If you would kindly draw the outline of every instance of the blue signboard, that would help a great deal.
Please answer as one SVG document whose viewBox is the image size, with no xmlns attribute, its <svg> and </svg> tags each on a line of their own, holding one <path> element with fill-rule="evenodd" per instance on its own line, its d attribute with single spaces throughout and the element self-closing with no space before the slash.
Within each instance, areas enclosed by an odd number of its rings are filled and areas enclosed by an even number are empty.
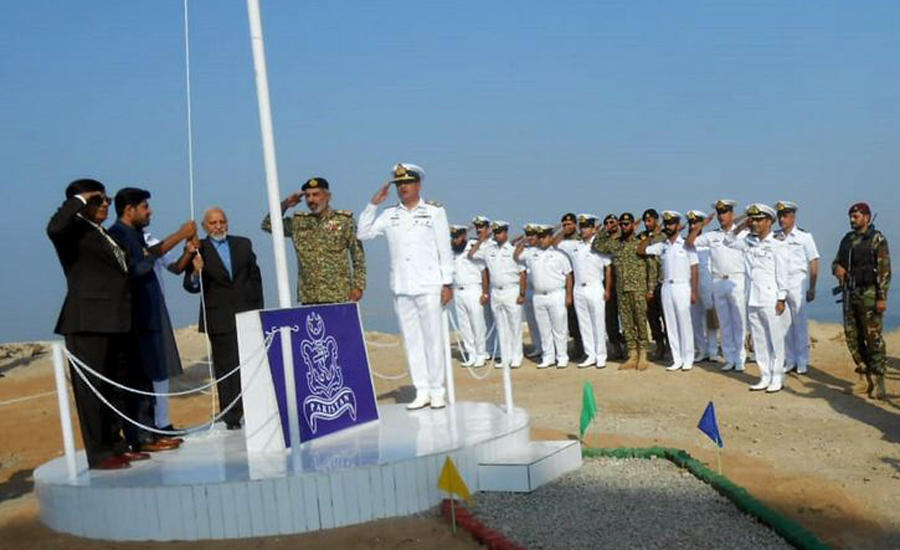
<svg viewBox="0 0 900 550">
<path fill-rule="evenodd" d="M 286 447 L 291 446 L 284 383 L 281 339 L 275 331 L 285 326 L 291 329 L 295 387 L 300 421 L 300 440 L 305 442 L 378 419 L 378 413 L 357 303 L 343 303 L 264 311 L 259 312 L 265 335 L 276 334 L 267 353 Z"/>
</svg>

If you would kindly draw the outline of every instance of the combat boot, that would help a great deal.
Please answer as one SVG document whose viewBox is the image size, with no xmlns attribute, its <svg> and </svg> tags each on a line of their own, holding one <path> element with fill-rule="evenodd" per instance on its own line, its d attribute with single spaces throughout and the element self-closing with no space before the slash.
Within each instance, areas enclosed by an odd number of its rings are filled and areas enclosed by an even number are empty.
<svg viewBox="0 0 900 550">
<path fill-rule="evenodd" d="M 883 374 L 874 374 L 874 381 L 873 388 L 869 392 L 869 397 L 878 400 L 887 400 L 887 394 L 884 376 Z"/>
<path fill-rule="evenodd" d="M 633 350 L 629 350 L 627 359 L 624 363 L 620 365 L 618 370 L 632 370 L 636 368 L 638 363 L 638 352 Z"/>
<path fill-rule="evenodd" d="M 640 371 L 643 371 L 648 369 L 649 364 L 646 350 L 642 349 L 638 351 L 638 355 L 636 369 Z"/>
<path fill-rule="evenodd" d="M 870 375 L 867 373 L 858 372 L 858 380 L 853 386 L 844 390 L 844 393 L 849 394 L 858 395 L 869 394 L 873 391 L 874 385 Z"/>
</svg>

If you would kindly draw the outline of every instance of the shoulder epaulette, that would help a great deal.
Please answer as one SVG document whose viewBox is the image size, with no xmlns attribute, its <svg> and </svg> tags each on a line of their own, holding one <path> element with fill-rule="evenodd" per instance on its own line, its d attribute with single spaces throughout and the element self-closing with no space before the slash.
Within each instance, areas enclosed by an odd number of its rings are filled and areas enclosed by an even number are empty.
<svg viewBox="0 0 900 550">
<path fill-rule="evenodd" d="M 334 210 L 334 214 L 337 215 L 348 217 L 353 217 L 353 212 L 349 210 Z"/>
<path fill-rule="evenodd" d="M 296 211 L 294 214 L 295 217 L 307 217 L 313 214 L 311 213 L 313 212 L 305 211 Z"/>
<path fill-rule="evenodd" d="M 426 200 L 425 203 L 432 206 L 436 207 L 440 207 L 444 206 L 440 202 L 431 200 Z"/>
</svg>

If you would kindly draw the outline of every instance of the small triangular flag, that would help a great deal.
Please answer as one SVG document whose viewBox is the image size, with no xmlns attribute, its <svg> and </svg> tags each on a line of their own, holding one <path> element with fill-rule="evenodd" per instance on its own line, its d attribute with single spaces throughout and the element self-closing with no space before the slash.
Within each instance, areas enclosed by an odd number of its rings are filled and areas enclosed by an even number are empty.
<svg viewBox="0 0 900 550">
<path fill-rule="evenodd" d="M 471 500 L 471 495 L 464 481 L 460 475 L 452 459 L 448 456 L 445 460 L 443 467 L 438 479 L 437 488 L 448 493 L 457 495 L 461 498 L 467 501 Z"/>
<path fill-rule="evenodd" d="M 597 410 L 595 398 L 592 385 L 590 382 L 585 382 L 583 389 L 583 396 L 581 413 L 580 418 L 580 439 L 583 439 L 585 433 L 589 425 L 594 418 Z"/>
<path fill-rule="evenodd" d="M 698 428 L 717 444 L 719 448 L 725 447 L 720 435 L 717 423 L 714 405 L 712 401 L 710 401 L 705 410 L 698 424 Z"/>
</svg>

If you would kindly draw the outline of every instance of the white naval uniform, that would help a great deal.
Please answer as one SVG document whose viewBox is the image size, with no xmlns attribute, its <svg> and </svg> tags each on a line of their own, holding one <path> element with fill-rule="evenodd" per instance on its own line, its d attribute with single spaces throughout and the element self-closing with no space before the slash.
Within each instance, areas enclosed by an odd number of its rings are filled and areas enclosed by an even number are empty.
<svg viewBox="0 0 900 550">
<path fill-rule="evenodd" d="M 796 365 L 797 373 L 805 373 L 808 367 L 809 357 L 808 303 L 806 299 L 806 294 L 809 287 L 809 263 L 820 257 L 812 235 L 796 226 L 788 234 L 782 230 L 776 231 L 776 238 L 782 241 L 787 250 L 789 261 L 788 273 L 787 306 L 790 311 L 790 317 L 785 336 L 785 365 Z"/>
<path fill-rule="evenodd" d="M 486 328 L 485 324 L 484 309 L 480 301 L 482 293 L 482 273 L 485 268 L 483 261 L 468 259 L 468 252 L 476 241 L 470 239 L 462 253 L 454 253 L 454 274 L 453 278 L 454 304 L 463 346 L 468 360 L 482 359 L 486 358 L 485 340 Z"/>
<path fill-rule="evenodd" d="M 694 243 L 695 247 L 708 247 L 710 251 L 711 267 L 713 282 L 713 296 L 717 317 L 722 335 L 722 350 L 726 362 L 735 366 L 737 370 L 743 370 L 746 359 L 746 353 L 744 341 L 746 334 L 746 278 L 743 251 L 725 245 L 725 238 L 732 232 L 720 229 L 703 233 L 697 237 Z M 749 231 L 743 230 L 735 238 L 741 239 L 749 235 Z"/>
<path fill-rule="evenodd" d="M 520 290 L 520 274 L 525 268 L 513 258 L 515 248 L 508 242 L 498 247 L 493 241 L 490 247 L 486 241 L 475 254 L 475 259 L 483 260 L 489 272 L 491 287 L 491 306 L 501 350 L 502 364 L 520 366 L 523 358 L 522 339 L 522 306 L 517 303 Z"/>
<path fill-rule="evenodd" d="M 572 272 L 572 267 L 567 255 L 553 247 L 545 249 L 538 249 L 536 253 L 527 256 L 524 262 L 534 286 L 534 308 L 536 320 L 541 337 L 542 351 L 542 363 L 549 364 L 555 359 L 558 364 L 563 365 L 568 362 L 567 348 L 568 340 L 568 321 L 566 303 L 566 283 L 568 274 Z"/>
<path fill-rule="evenodd" d="M 611 257 L 593 251 L 592 244 L 596 234 L 590 241 L 578 240 L 563 240 L 557 247 L 567 255 L 572 265 L 574 277 L 574 306 L 586 356 L 585 363 L 601 365 L 605 364 L 607 357 L 605 307 L 605 289 L 604 284 L 605 268 L 611 264 Z"/>
<path fill-rule="evenodd" d="M 662 293 L 661 297 L 668 337 L 673 359 L 672 368 L 682 368 L 686 370 L 692 368 L 694 356 L 693 328 L 691 318 L 691 266 L 698 264 L 697 254 L 693 250 L 686 247 L 683 237 L 679 234 L 674 242 L 668 239 L 648 246 L 645 251 L 647 255 L 660 256 L 663 274 Z"/>
<path fill-rule="evenodd" d="M 387 237 L 390 257 L 390 287 L 394 295 L 394 303 L 405 347 L 412 380 L 417 392 L 417 398 L 429 395 L 432 400 L 444 398 L 444 342 L 447 337 L 442 320 L 441 291 L 443 285 L 451 285 L 453 281 L 453 257 L 448 236 L 449 228 L 445 210 L 441 207 L 421 200 L 409 210 L 401 204 L 394 205 L 377 214 L 377 206 L 369 203 L 359 216 L 357 239 L 369 240 L 383 234 Z"/>
<path fill-rule="evenodd" d="M 710 249 L 705 246 L 698 246 L 694 245 L 698 260 L 699 281 L 698 290 L 699 295 L 696 303 L 691 305 L 691 310 L 694 338 L 695 356 L 707 355 L 711 359 L 718 355 L 717 329 L 709 325 L 708 311 L 715 309 Z"/>
<path fill-rule="evenodd" d="M 758 385 L 781 389 L 784 373 L 784 323 L 782 317 L 776 314 L 776 304 L 778 300 L 786 299 L 788 282 L 788 261 L 786 249 L 771 231 L 763 240 L 752 234 L 739 237 L 730 234 L 724 241 L 727 246 L 743 251 L 748 285 L 747 300 L 748 322 L 754 344 L 755 359 L 760 371 L 761 379 Z"/>
<path fill-rule="evenodd" d="M 526 296 L 523 305 L 523 312 L 529 331 L 532 349 L 529 354 L 542 353 L 541 337 L 536 320 L 533 301 L 533 282 L 529 271 L 527 282 Z M 525 247 L 519 257 L 519 262 L 524 265 L 528 257 L 537 253 L 540 249 L 536 246 Z"/>
</svg>

